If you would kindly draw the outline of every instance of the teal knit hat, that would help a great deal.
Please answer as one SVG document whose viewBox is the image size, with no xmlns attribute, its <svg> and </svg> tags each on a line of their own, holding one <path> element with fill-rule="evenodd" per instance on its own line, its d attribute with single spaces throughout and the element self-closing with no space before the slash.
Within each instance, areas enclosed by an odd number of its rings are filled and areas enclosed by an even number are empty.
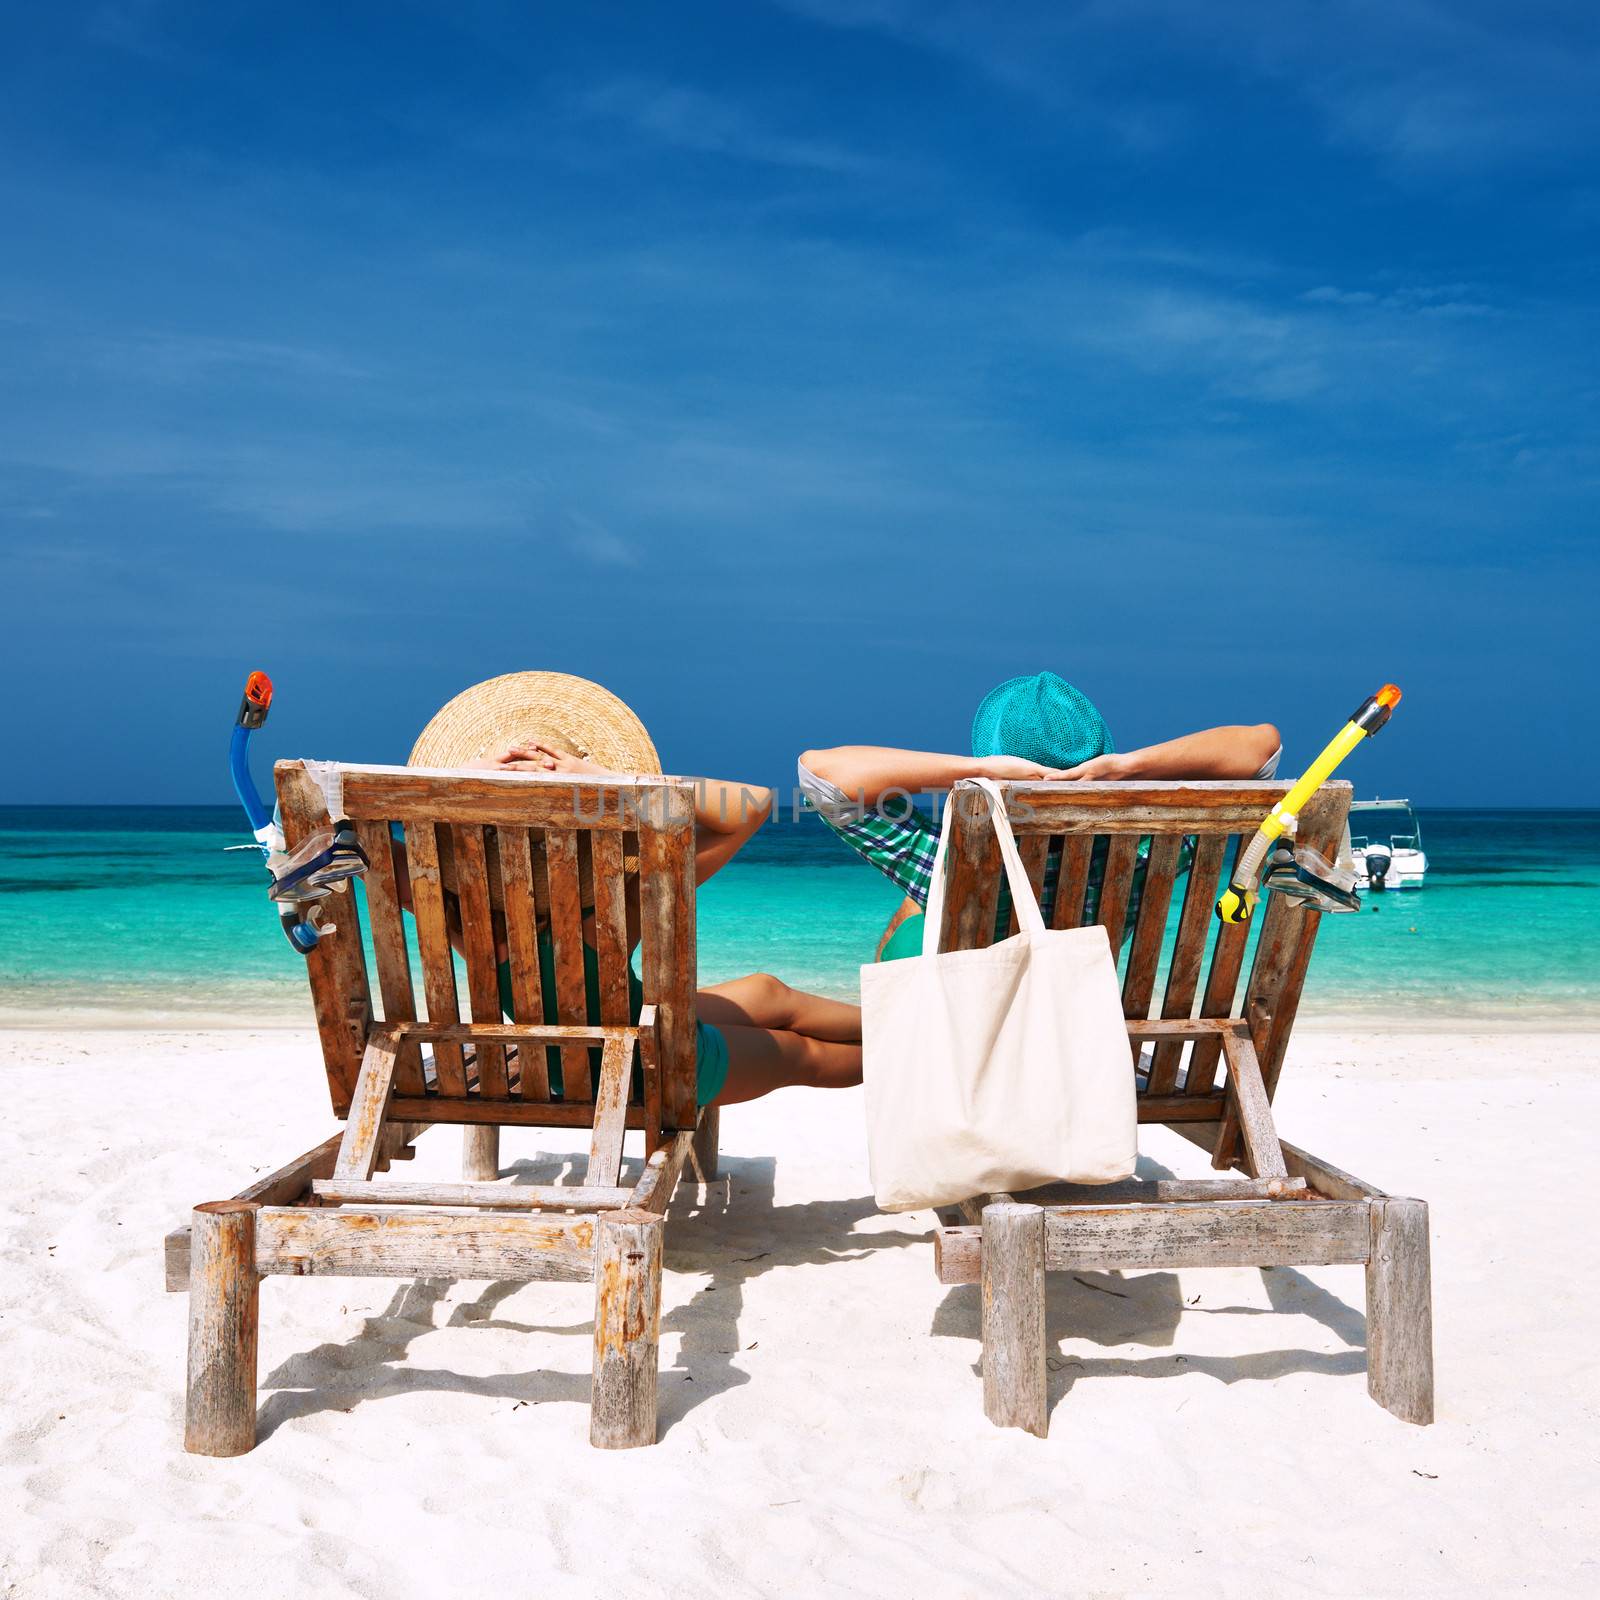
<svg viewBox="0 0 1600 1600">
<path fill-rule="evenodd" d="M 1051 671 L 1009 679 L 988 693 L 978 708 L 972 727 L 972 749 L 974 756 L 1013 755 L 1053 768 L 1069 768 L 1114 749 L 1109 729 L 1099 711 L 1082 692 Z"/>
</svg>

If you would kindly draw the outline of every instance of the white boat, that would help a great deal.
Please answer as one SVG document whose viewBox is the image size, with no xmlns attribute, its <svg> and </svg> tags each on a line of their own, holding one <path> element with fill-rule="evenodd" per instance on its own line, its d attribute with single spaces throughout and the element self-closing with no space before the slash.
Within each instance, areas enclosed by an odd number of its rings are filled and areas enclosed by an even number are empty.
<svg viewBox="0 0 1600 1600">
<path fill-rule="evenodd" d="M 1403 799 L 1378 799 L 1352 803 L 1349 818 L 1352 851 L 1358 889 L 1370 892 L 1423 887 L 1428 860 L 1421 846 L 1419 823 L 1410 801 Z"/>
</svg>

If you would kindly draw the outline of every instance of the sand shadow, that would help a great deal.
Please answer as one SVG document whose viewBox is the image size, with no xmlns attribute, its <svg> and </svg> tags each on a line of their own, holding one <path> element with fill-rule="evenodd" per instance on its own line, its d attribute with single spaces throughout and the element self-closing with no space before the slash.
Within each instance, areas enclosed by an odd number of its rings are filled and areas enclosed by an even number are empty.
<svg viewBox="0 0 1600 1600">
<path fill-rule="evenodd" d="M 707 1281 L 663 1319 L 663 1330 L 680 1333 L 678 1352 L 670 1368 L 663 1366 L 659 1415 L 662 1435 L 704 1399 L 751 1381 L 736 1359 L 743 1346 L 739 1329 L 746 1283 L 772 1269 L 856 1261 L 884 1249 L 928 1244 L 927 1230 L 887 1229 L 856 1233 L 856 1224 L 881 1214 L 870 1196 L 775 1205 L 776 1162 L 771 1157 L 724 1157 L 719 1184 L 726 1184 L 726 1206 L 720 1210 L 703 1205 L 680 1221 L 675 1215 L 667 1233 L 669 1270 L 706 1273 Z"/>
<path fill-rule="evenodd" d="M 1363 1314 L 1294 1268 L 1260 1269 L 1269 1307 L 1205 1302 L 1203 1286 L 1185 1302 L 1178 1274 L 1170 1271 L 1136 1273 L 1081 1271 L 1046 1274 L 1047 1383 L 1051 1410 L 1081 1378 L 1121 1376 L 1172 1378 L 1198 1372 L 1223 1382 L 1268 1381 L 1293 1373 L 1345 1375 L 1366 1370 L 1366 1322 Z M 1170 1352 L 1183 1315 L 1255 1317 L 1281 1313 L 1305 1315 L 1330 1330 L 1350 1349 L 1338 1353 L 1298 1349 L 1250 1353 L 1236 1357 L 1166 1353 L 1149 1356 L 1083 1357 L 1063 1350 L 1063 1335 L 1108 1347 L 1139 1345 Z M 978 1347 L 971 1370 L 981 1378 L 981 1304 L 978 1284 L 953 1286 L 935 1310 L 930 1330 L 934 1336 L 970 1339 Z M 1143 1178 L 1169 1178 L 1178 1175 L 1162 1164 L 1141 1155 L 1136 1173 Z"/>
<path fill-rule="evenodd" d="M 402 1394 L 425 1392 L 455 1392 L 536 1405 L 561 1400 L 588 1402 L 589 1375 L 536 1369 L 477 1376 L 405 1364 L 411 1343 L 436 1329 L 435 1313 L 456 1280 L 421 1279 L 401 1284 L 383 1311 L 364 1319 L 360 1331 L 344 1340 L 325 1343 L 291 1356 L 261 1380 L 262 1390 L 272 1390 L 258 1410 L 257 1443 L 268 1440 L 284 1423 L 326 1412 L 349 1412 L 364 1404 Z M 535 1331 L 582 1334 L 593 1326 L 587 1323 Z M 508 1294 L 523 1286 L 519 1283 L 489 1285 Z"/>
<path fill-rule="evenodd" d="M 925 1229 L 853 1232 L 858 1222 L 880 1214 L 870 1197 L 776 1205 L 774 1158 L 724 1157 L 718 1181 L 704 1187 L 681 1183 L 668 1217 L 665 1268 L 668 1275 L 703 1274 L 706 1281 L 662 1318 L 662 1334 L 678 1334 L 676 1354 L 660 1368 L 659 1436 L 710 1397 L 751 1381 L 738 1362 L 745 1284 L 769 1269 L 855 1260 L 881 1249 L 928 1243 Z M 520 1321 L 501 1315 L 501 1307 L 527 1285 L 519 1281 L 487 1281 L 472 1299 L 456 1303 L 442 1326 L 469 1331 L 478 1327 L 581 1339 L 583 1371 L 523 1370 L 476 1376 L 407 1364 L 413 1342 L 439 1328 L 438 1311 L 458 1279 L 420 1279 L 400 1284 L 385 1309 L 365 1318 L 356 1334 L 292 1355 L 262 1379 L 261 1389 L 269 1392 L 258 1413 L 258 1441 L 264 1441 L 286 1422 L 408 1393 L 449 1391 L 534 1405 L 562 1401 L 588 1405 L 590 1397 L 589 1349 L 593 1331 L 592 1317 L 562 1322 Z M 525 1157 L 504 1169 L 515 1183 L 569 1181 L 585 1158 L 566 1152 Z M 622 1181 L 631 1182 L 639 1163 L 632 1161 Z"/>
</svg>

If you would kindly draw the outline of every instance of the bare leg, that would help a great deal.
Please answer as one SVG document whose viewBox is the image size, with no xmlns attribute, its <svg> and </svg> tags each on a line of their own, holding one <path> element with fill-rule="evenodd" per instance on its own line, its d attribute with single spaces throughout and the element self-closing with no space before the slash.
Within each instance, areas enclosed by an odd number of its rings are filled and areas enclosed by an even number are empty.
<svg viewBox="0 0 1600 1600">
<path fill-rule="evenodd" d="M 860 1007 L 795 989 L 770 974 L 757 973 L 698 991 L 696 1010 L 700 1020 L 718 1027 L 742 1027 L 793 1032 L 818 1040 L 859 1045 L 862 1036 Z"/>
<path fill-rule="evenodd" d="M 714 1103 L 720 1106 L 753 1100 L 782 1087 L 846 1088 L 862 1082 L 861 1049 L 860 1044 L 828 1041 L 786 1030 L 719 1024 L 727 1042 L 730 1062 L 727 1082 Z"/>
</svg>

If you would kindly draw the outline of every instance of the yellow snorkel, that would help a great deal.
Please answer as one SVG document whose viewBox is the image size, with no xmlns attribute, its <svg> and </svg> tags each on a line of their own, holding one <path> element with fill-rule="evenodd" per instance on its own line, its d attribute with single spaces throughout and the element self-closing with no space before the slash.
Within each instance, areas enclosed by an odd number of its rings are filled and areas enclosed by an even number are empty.
<svg viewBox="0 0 1600 1600">
<path fill-rule="evenodd" d="M 1226 924 L 1247 922 L 1257 904 L 1263 864 L 1272 845 L 1294 827 L 1300 810 L 1343 760 L 1362 740 L 1382 729 L 1401 697 L 1400 689 L 1389 683 L 1367 699 L 1276 806 L 1241 853 L 1229 886 L 1216 903 L 1216 915 Z"/>
</svg>

